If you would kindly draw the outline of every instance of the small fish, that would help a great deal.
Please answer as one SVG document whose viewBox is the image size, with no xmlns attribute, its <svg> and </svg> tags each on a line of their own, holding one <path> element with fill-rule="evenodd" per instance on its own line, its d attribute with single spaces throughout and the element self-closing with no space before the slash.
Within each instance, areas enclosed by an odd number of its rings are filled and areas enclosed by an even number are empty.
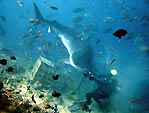
<svg viewBox="0 0 149 113">
<path fill-rule="evenodd" d="M 34 98 L 34 96 L 33 94 L 31 98 L 32 100 L 36 105 L 36 102 Z"/>
<path fill-rule="evenodd" d="M 37 33 L 34 37 L 34 38 L 38 38 L 42 36 L 42 34 L 41 33 Z"/>
<path fill-rule="evenodd" d="M 0 62 L 1 65 L 7 65 L 7 60 L 5 59 L 1 59 Z"/>
<path fill-rule="evenodd" d="M 110 62 L 110 66 L 117 60 L 115 59 L 114 59 Z"/>
<path fill-rule="evenodd" d="M 79 13 L 85 11 L 85 8 L 81 7 L 80 8 L 76 8 L 71 11 L 74 13 Z"/>
<path fill-rule="evenodd" d="M 5 70 L 8 72 L 13 72 L 14 68 L 13 67 L 9 67 Z"/>
<path fill-rule="evenodd" d="M 22 7 L 24 3 L 20 0 L 17 0 L 18 5 Z"/>
<path fill-rule="evenodd" d="M 48 7 L 54 10 L 58 10 L 58 8 L 53 6 L 50 6 Z"/>
<path fill-rule="evenodd" d="M 12 60 L 16 60 L 16 57 L 15 56 L 11 56 L 10 59 Z"/>
<path fill-rule="evenodd" d="M 144 100 L 144 98 L 140 97 L 142 98 L 138 98 L 130 100 L 129 99 L 129 103 L 136 103 Z"/>
<path fill-rule="evenodd" d="M 119 38 L 120 40 L 121 38 L 121 37 L 126 35 L 128 33 L 127 30 L 121 29 L 118 30 L 113 33 L 113 35 Z"/>
<path fill-rule="evenodd" d="M 23 35 L 22 38 L 23 39 L 27 38 L 30 34 L 31 33 L 26 33 L 28 34 Z"/>
<path fill-rule="evenodd" d="M 44 94 L 41 94 L 40 93 L 39 98 L 43 98 L 44 96 Z"/>
<path fill-rule="evenodd" d="M 3 16 L 1 16 L 2 21 L 6 21 L 6 18 Z"/>
<path fill-rule="evenodd" d="M 54 91 L 52 94 L 53 97 L 57 97 L 57 98 L 61 96 L 61 93 Z"/>
<path fill-rule="evenodd" d="M 128 22 L 132 22 L 138 18 L 136 17 L 134 17 L 130 19 L 129 18 Z"/>
<path fill-rule="evenodd" d="M 35 19 L 33 19 L 29 20 L 29 23 L 34 23 L 39 22 L 39 19 L 37 18 Z"/>
<path fill-rule="evenodd" d="M 114 18 L 110 17 L 105 17 L 103 20 L 103 22 L 108 23 L 115 21 L 114 20 Z"/>
<path fill-rule="evenodd" d="M 52 75 L 53 80 L 58 80 L 59 78 L 59 74 L 55 75 Z"/>
<path fill-rule="evenodd" d="M 4 72 L 2 69 L 1 74 Z"/>
</svg>

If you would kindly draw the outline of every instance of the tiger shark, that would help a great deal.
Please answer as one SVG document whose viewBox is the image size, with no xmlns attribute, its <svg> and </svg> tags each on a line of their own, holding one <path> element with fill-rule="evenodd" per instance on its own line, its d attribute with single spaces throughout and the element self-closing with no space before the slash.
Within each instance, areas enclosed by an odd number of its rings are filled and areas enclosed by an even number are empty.
<svg viewBox="0 0 149 113">
<path fill-rule="evenodd" d="M 56 33 L 61 40 L 63 44 L 66 48 L 68 52 L 69 56 L 69 61 L 70 65 L 74 67 L 76 69 L 82 72 L 83 71 L 87 70 L 91 65 L 92 67 L 92 58 L 93 52 L 91 47 L 89 43 L 89 41 L 81 41 L 81 39 L 77 37 L 79 37 L 79 33 L 74 30 L 74 28 L 66 26 L 62 24 L 55 20 L 48 20 L 43 17 L 38 7 L 35 3 L 33 3 L 34 7 L 34 10 L 36 18 L 38 18 L 39 21 L 36 23 L 34 24 L 42 24 L 50 26 L 50 27 L 54 33 Z"/>
</svg>

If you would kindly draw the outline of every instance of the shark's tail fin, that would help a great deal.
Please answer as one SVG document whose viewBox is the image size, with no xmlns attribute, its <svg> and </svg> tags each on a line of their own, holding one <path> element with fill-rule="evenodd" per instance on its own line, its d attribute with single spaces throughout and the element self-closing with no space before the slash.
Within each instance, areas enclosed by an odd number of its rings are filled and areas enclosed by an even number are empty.
<svg viewBox="0 0 149 113">
<path fill-rule="evenodd" d="M 38 6 L 34 3 L 33 2 L 34 8 L 36 19 L 37 17 L 39 21 L 38 24 L 39 24 L 43 21 L 45 20 L 42 15 L 40 11 L 39 10 Z"/>
</svg>

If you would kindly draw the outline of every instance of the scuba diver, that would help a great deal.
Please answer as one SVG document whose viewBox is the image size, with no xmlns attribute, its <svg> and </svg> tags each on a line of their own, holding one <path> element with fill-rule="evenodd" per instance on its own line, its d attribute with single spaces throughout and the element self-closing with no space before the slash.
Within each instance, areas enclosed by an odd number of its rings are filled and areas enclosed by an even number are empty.
<svg viewBox="0 0 149 113">
<path fill-rule="evenodd" d="M 94 81 L 95 81 L 95 82 L 98 86 L 99 87 L 92 92 L 88 92 L 86 95 L 86 101 L 82 103 L 83 107 L 85 105 L 90 105 L 92 101 L 91 102 L 92 97 L 99 106 L 99 108 L 103 110 L 107 108 L 105 107 L 108 107 L 109 103 L 108 99 L 110 98 L 112 94 L 116 91 L 117 83 L 116 77 L 117 73 L 117 72 L 118 71 L 114 70 L 109 71 L 112 72 L 107 74 L 108 75 L 101 75 L 99 76 L 101 77 L 97 78 L 90 72 L 85 72 L 83 73 L 84 77 L 90 78 L 88 79 Z"/>
<path fill-rule="evenodd" d="M 110 101 L 109 100 L 112 95 L 117 89 L 118 84 L 116 79 L 117 71 L 113 69 L 113 70 L 109 71 L 111 72 L 105 75 L 102 75 L 98 76 L 98 74 L 94 73 L 92 73 L 89 71 L 83 73 L 83 75 L 84 77 L 89 79 L 89 80 L 93 81 L 98 85 L 97 89 L 94 90 L 94 91 L 86 93 L 86 101 L 82 102 L 74 102 L 73 105 L 69 106 L 68 109 L 72 112 L 74 112 L 81 109 L 82 110 L 88 111 L 89 113 L 91 112 L 91 108 L 90 110 L 88 106 L 89 105 L 92 103 L 92 99 L 91 101 L 92 97 L 98 105 L 101 110 L 103 111 L 107 111 L 110 104 Z"/>
</svg>

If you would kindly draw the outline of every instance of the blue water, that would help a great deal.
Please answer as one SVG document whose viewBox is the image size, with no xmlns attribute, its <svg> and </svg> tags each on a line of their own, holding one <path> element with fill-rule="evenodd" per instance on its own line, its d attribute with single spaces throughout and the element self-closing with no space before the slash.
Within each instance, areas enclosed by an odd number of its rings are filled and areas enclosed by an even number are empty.
<svg viewBox="0 0 149 113">
<path fill-rule="evenodd" d="M 82 41 L 78 42 L 79 48 L 84 42 L 83 40 L 87 40 L 94 52 L 93 57 L 94 57 L 93 66 L 97 69 L 99 73 L 103 74 L 107 73 L 111 69 L 115 69 L 118 71 L 118 75 L 117 79 L 120 84 L 121 88 L 119 93 L 113 98 L 113 103 L 119 103 L 119 98 L 121 98 L 120 104 L 114 105 L 123 113 L 127 111 L 136 105 L 142 110 L 142 113 L 148 113 L 146 106 L 149 107 L 149 93 L 145 88 L 149 87 L 149 41 L 149 1 L 147 0 L 84 0 L 77 1 L 75 0 L 22 0 L 24 6 L 19 6 L 16 0 L 1 0 L 0 7 L 0 16 L 5 17 L 5 21 L 0 18 L 0 26 L 2 26 L 6 33 L 5 35 L 0 35 L 0 49 L 5 48 L 12 50 L 17 56 L 26 57 L 32 57 L 35 61 L 39 56 L 43 56 L 49 59 L 55 63 L 60 60 L 65 59 L 69 57 L 67 50 L 56 33 L 47 33 L 48 26 L 43 24 L 41 25 L 35 26 L 28 21 L 35 18 L 33 3 L 34 1 L 39 8 L 44 18 L 50 20 L 55 20 L 62 24 L 70 27 L 74 27 L 74 32 L 75 30 L 80 33 L 84 33 L 85 35 Z M 122 28 L 127 30 L 128 34 L 120 39 L 112 35 L 114 31 Z M 142 97 L 143 95 L 146 99 L 136 103 L 128 104 L 129 99 L 134 99 Z M 72 10 L 76 8 L 81 8 L 82 6 L 85 10 L 78 13 L 73 13 Z M 31 35 L 23 39 L 21 37 L 26 34 L 31 27 L 32 30 Z M 73 22 L 71 18 L 81 16 L 79 17 L 84 18 L 78 22 Z M 41 32 L 42 36 L 38 38 L 33 38 L 37 32 Z M 111 17 L 113 20 L 109 22 L 104 22 L 105 17 Z M 117 59 L 111 66 L 107 63 L 114 59 Z M 48 6 L 54 6 L 58 8 L 58 10 L 48 8 Z M 83 28 L 86 24 L 90 28 L 88 31 Z M 111 28 L 111 31 L 104 33 L 104 29 Z M 136 34 L 128 40 L 130 33 Z M 84 54 L 80 60 L 85 58 L 88 54 Z M 100 40 L 99 44 L 96 44 L 97 39 L 101 39 Z M 91 29 L 92 26 L 97 29 Z M 88 39 L 84 39 L 85 36 Z M 145 49 L 141 48 L 145 46 Z M 146 17 L 145 19 L 142 17 Z M 74 42 L 78 39 L 74 40 Z M 79 49 L 78 47 L 76 51 Z"/>
</svg>

